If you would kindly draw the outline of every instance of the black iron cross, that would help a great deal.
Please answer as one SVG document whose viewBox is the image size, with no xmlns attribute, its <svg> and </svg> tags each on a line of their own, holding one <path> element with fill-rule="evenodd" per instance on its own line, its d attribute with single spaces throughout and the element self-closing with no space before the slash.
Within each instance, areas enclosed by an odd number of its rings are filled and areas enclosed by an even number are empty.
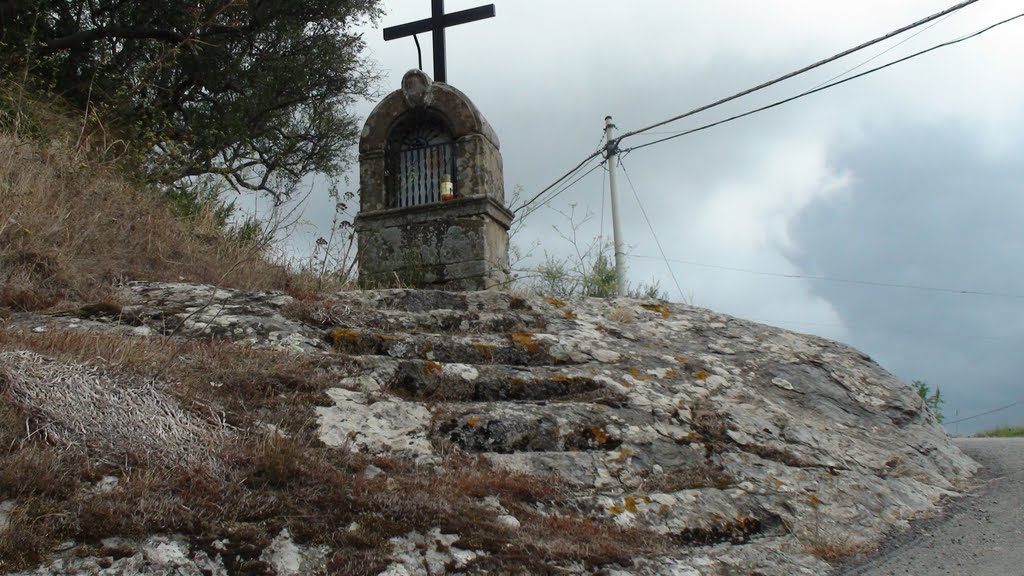
<svg viewBox="0 0 1024 576">
<path fill-rule="evenodd" d="M 434 80 L 442 82 L 446 81 L 445 28 L 493 17 L 495 16 L 495 8 L 493 4 L 446 14 L 444 10 L 444 0 L 432 0 L 432 16 L 429 18 L 384 29 L 384 39 L 387 41 L 426 32 L 432 32 L 433 40 Z"/>
</svg>

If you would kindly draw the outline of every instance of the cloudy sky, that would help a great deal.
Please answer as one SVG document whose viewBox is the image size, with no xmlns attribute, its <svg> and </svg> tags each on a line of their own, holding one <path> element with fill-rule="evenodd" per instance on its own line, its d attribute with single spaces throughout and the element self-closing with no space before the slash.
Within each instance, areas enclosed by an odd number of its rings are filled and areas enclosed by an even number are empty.
<svg viewBox="0 0 1024 576">
<path fill-rule="evenodd" d="M 905 381 L 920 379 L 943 389 L 947 421 L 1024 400 L 1024 110 L 1024 22 L 1023 18 L 964 42 L 755 116 L 636 151 L 625 157 L 625 167 L 677 278 L 678 290 L 624 175 L 618 175 L 631 283 L 656 280 L 674 302 L 682 300 L 733 315 L 837 339 L 857 346 Z M 624 131 L 640 128 L 768 80 L 949 7 L 955 0 L 921 0 L 841 2 L 810 0 L 687 2 L 676 0 L 495 0 L 498 17 L 448 30 L 448 80 L 474 100 L 501 138 L 507 195 L 517 186 L 530 197 L 598 147 L 606 114 Z M 808 90 L 876 56 L 863 70 L 971 32 L 1024 11 L 1020 0 L 980 0 L 909 39 L 910 33 L 744 99 L 623 142 L 626 148 Z M 525 249 L 540 243 L 533 255 L 568 255 L 572 247 L 551 230 L 569 226 L 562 213 L 593 214 L 578 232 L 586 244 L 611 230 L 602 170 L 598 170 L 527 219 L 514 241 Z M 386 75 L 381 91 L 396 89 L 404 71 L 417 65 L 412 38 L 384 43 L 380 28 L 365 27 L 369 55 Z M 329 228 L 330 203 L 318 186 L 308 200 L 304 217 L 310 224 L 291 240 L 298 251 Z M 390 26 L 430 16 L 429 0 L 392 0 L 380 25 Z M 1001 423 L 1024 423 L 1024 404 L 948 428 L 960 434 Z M 448 12 L 479 6 L 480 0 L 447 0 Z M 430 36 L 420 36 L 427 72 L 431 72 Z M 357 111 L 364 119 L 374 103 L 366 102 Z"/>
</svg>

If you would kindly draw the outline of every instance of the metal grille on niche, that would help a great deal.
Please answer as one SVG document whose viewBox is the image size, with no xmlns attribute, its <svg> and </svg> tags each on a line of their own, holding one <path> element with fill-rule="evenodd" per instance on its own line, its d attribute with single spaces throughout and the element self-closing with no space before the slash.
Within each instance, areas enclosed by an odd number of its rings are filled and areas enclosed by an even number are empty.
<svg viewBox="0 0 1024 576">
<path fill-rule="evenodd" d="M 388 205 L 392 208 L 401 208 L 437 202 L 441 201 L 442 183 L 446 176 L 454 185 L 455 175 L 455 143 L 444 120 L 433 114 L 421 113 L 406 119 L 396 126 L 389 137 L 387 149 Z"/>
</svg>

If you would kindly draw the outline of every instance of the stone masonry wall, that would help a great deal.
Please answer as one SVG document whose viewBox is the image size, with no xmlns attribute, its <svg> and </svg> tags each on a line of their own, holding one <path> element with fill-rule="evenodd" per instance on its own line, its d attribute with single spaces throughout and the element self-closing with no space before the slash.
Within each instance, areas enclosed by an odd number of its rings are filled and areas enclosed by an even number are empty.
<svg viewBox="0 0 1024 576">
<path fill-rule="evenodd" d="M 509 275 L 507 230 L 491 213 L 501 217 L 501 212 L 488 198 L 470 198 L 406 209 L 382 211 L 361 218 L 357 227 L 360 238 L 359 262 L 362 284 L 369 287 L 412 286 L 451 290 L 479 290 L 505 287 Z"/>
<path fill-rule="evenodd" d="M 366 120 L 360 140 L 360 212 L 355 222 L 358 239 L 358 259 L 361 286 L 369 288 L 390 287 L 411 287 L 453 290 L 480 290 L 507 286 L 510 276 L 508 257 L 508 230 L 514 215 L 504 206 L 503 168 L 497 135 L 474 104 L 460 91 L 444 83 L 434 83 L 420 70 L 408 72 L 403 79 L 402 87 L 384 98 Z M 390 208 L 387 151 L 395 129 L 411 116 L 425 111 L 443 119 L 455 143 L 455 200 L 400 208 Z"/>
</svg>

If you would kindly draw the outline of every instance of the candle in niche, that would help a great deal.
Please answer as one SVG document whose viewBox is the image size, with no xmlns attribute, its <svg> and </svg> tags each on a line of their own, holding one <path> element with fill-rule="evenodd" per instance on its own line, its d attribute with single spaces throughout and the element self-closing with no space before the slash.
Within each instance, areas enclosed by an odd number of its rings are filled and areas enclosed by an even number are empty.
<svg viewBox="0 0 1024 576">
<path fill-rule="evenodd" d="M 450 174 L 443 174 L 441 182 L 441 201 L 448 201 L 454 199 L 454 188 Z"/>
</svg>

